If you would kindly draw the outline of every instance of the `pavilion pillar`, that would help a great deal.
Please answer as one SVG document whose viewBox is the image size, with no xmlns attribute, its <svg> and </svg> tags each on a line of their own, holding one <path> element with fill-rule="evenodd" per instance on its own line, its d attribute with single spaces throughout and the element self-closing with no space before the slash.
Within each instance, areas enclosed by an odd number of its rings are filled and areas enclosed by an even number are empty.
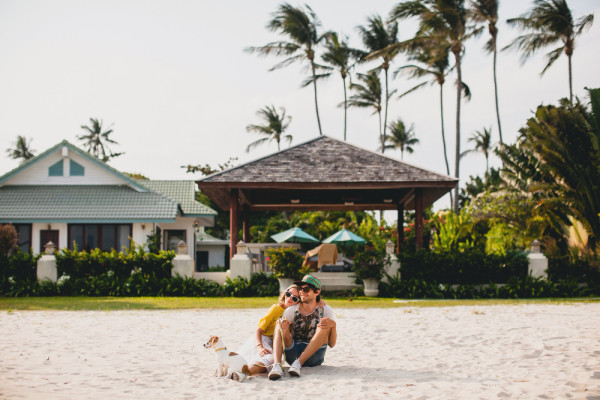
<svg viewBox="0 0 600 400">
<path fill-rule="evenodd" d="M 238 239 L 238 189 L 231 189 L 230 198 L 230 259 L 236 254 Z"/>
<path fill-rule="evenodd" d="M 243 235 L 242 239 L 244 243 L 249 243 L 250 241 L 250 213 L 247 206 L 244 206 L 242 214 L 243 231 Z"/>
<path fill-rule="evenodd" d="M 423 189 L 419 188 L 415 190 L 415 225 L 416 245 L 416 249 L 420 249 L 423 248 Z"/>
<path fill-rule="evenodd" d="M 404 242 L 404 203 L 397 204 L 397 237 L 396 250 L 396 254 L 400 253 L 401 246 L 403 246 Z"/>
</svg>

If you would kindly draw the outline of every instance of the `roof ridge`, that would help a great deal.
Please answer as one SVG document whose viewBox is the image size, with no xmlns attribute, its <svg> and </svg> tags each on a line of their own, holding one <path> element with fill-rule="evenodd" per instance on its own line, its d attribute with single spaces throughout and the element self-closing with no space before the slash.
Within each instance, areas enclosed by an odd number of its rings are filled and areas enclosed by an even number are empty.
<svg viewBox="0 0 600 400">
<path fill-rule="evenodd" d="M 247 166 L 254 163 L 280 154 L 291 150 L 303 145 L 325 138 L 331 138 L 325 135 L 321 135 L 309 140 L 289 147 L 286 149 L 278 151 L 250 161 L 243 163 L 231 168 L 213 173 L 204 177 L 198 180 L 200 181 L 217 176 L 226 172 L 230 172 L 237 169 Z"/>
</svg>

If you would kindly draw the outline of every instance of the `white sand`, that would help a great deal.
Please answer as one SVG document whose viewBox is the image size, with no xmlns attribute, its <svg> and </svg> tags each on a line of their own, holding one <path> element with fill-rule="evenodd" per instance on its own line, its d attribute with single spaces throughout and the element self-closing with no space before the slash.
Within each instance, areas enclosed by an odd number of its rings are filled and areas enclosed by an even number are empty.
<svg viewBox="0 0 600 400">
<path fill-rule="evenodd" d="M 242 383 L 212 376 L 216 367 L 214 353 L 201 347 L 212 333 L 221 336 L 229 349 L 234 350 L 249 336 L 265 310 L 220 310 L 85 312 L 0 312 L 0 399 L 246 399 L 323 398 L 365 399 L 378 398 L 426 399 L 486 399 L 507 398 L 530 399 L 600 399 L 600 303 L 560 305 L 468 306 L 440 308 L 336 309 L 339 336 L 338 345 L 327 352 L 325 365 L 314 368 L 303 368 L 301 378 L 286 377 L 274 383 L 261 376 Z"/>
</svg>

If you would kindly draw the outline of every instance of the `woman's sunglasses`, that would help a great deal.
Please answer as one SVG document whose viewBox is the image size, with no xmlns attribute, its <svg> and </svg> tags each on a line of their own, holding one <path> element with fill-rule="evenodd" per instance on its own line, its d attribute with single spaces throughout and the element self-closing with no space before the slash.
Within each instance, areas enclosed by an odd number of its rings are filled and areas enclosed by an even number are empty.
<svg viewBox="0 0 600 400">
<path fill-rule="evenodd" d="M 291 297 L 292 301 L 295 302 L 299 302 L 300 298 L 294 295 L 292 295 L 292 293 L 288 291 L 286 291 L 285 294 L 286 297 Z"/>
</svg>

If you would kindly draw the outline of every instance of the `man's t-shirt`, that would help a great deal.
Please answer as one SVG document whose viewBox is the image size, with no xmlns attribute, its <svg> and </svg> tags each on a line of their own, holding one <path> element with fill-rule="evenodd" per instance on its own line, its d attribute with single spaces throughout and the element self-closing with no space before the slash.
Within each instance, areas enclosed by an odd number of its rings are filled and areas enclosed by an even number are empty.
<svg viewBox="0 0 600 400">
<path fill-rule="evenodd" d="M 283 316 L 287 318 L 291 323 L 292 335 L 293 339 L 297 342 L 309 342 L 315 334 L 317 326 L 322 318 L 326 317 L 327 318 L 333 319 L 334 315 L 333 309 L 327 305 L 324 307 L 317 307 L 311 314 L 307 315 L 302 314 L 299 310 L 299 305 L 294 305 L 289 307 L 284 311 Z"/>
</svg>

